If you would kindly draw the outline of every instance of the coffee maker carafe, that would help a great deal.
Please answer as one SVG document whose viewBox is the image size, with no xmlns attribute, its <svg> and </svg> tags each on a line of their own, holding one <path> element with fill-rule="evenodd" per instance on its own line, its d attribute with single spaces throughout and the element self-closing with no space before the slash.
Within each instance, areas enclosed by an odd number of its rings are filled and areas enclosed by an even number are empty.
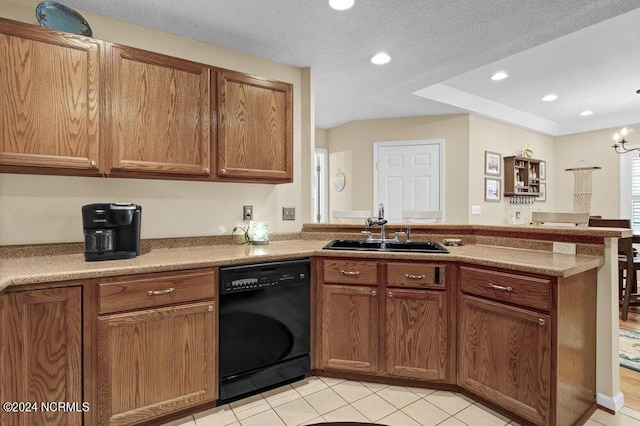
<svg viewBox="0 0 640 426">
<path fill-rule="evenodd" d="M 82 213 L 85 243 L 85 261 L 111 260 L 133 258 L 140 254 L 141 205 L 126 203 L 102 203 L 82 206 Z"/>
</svg>

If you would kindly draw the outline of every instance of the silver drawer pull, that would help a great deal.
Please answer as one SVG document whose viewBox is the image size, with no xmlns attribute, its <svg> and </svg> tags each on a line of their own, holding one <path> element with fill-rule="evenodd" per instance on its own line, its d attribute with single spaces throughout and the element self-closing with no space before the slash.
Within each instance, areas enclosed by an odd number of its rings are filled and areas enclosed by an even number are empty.
<svg viewBox="0 0 640 426">
<path fill-rule="evenodd" d="M 377 295 L 377 291 L 375 290 L 374 289 L 371 293 L 372 296 L 376 296 Z"/>
<path fill-rule="evenodd" d="M 414 275 L 406 273 L 405 272 L 405 277 L 409 279 L 419 279 L 417 280 L 425 279 L 426 277 L 424 274 L 420 275 Z"/>
<path fill-rule="evenodd" d="M 513 288 L 509 286 L 504 286 L 496 285 L 492 283 L 489 283 L 489 288 L 502 291 L 512 292 L 513 290 Z"/>
<path fill-rule="evenodd" d="M 393 294 L 390 290 L 388 293 L 388 297 L 391 298 L 393 297 Z"/>
<path fill-rule="evenodd" d="M 164 290 L 152 291 L 151 290 L 147 291 L 147 295 L 150 296 L 154 296 L 167 294 L 172 293 L 176 290 L 172 287 Z"/>
<path fill-rule="evenodd" d="M 212 305 L 209 305 L 208 308 L 208 312 L 213 312 L 214 308 Z"/>
<path fill-rule="evenodd" d="M 537 322 L 540 326 L 544 326 L 546 322 L 545 321 L 543 318 L 539 318 L 537 321 Z"/>
<path fill-rule="evenodd" d="M 347 276 L 358 276 L 360 275 L 360 271 L 350 271 L 340 270 L 340 273 Z"/>
</svg>

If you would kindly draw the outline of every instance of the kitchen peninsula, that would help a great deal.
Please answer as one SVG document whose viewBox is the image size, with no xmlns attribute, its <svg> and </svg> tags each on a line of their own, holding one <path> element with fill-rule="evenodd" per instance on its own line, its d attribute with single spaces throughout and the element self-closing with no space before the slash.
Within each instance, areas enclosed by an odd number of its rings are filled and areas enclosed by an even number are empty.
<svg viewBox="0 0 640 426">
<path fill-rule="evenodd" d="M 462 225 L 414 225 L 414 239 L 462 238 L 465 246 L 449 248 L 450 254 L 383 253 L 321 250 L 330 239 L 358 236 L 362 225 L 307 224 L 300 233 L 278 236 L 267 246 L 232 245 L 227 237 L 143 241 L 142 254 L 138 258 L 111 262 L 84 262 L 81 252 L 59 246 L 55 250 L 69 250 L 67 255 L 51 255 L 46 247 L 0 247 L 0 310 L 2 314 L 2 400 L 49 399 L 47 391 L 71 401 L 88 401 L 92 410 L 76 414 L 68 424 L 130 424 L 212 406 L 218 398 L 214 383 L 216 353 L 217 271 L 219 266 L 304 257 L 312 257 L 312 369 L 320 373 L 459 390 L 488 403 L 524 423 L 552 425 L 574 424 L 587 418 L 594 406 L 594 393 L 607 395 L 617 379 L 610 364 L 603 366 L 595 345 L 596 321 L 593 314 L 598 287 L 598 305 L 611 294 L 601 294 L 601 289 L 610 287 L 610 259 L 617 246 L 616 239 L 627 235 L 624 230 Z M 136 401 L 127 385 L 143 389 L 164 380 L 154 376 L 155 383 L 133 382 L 106 367 L 124 360 L 108 359 L 115 341 L 105 325 L 134 324 L 141 333 L 156 322 L 191 317 L 189 335 L 207 336 L 191 343 L 201 350 L 182 373 L 194 380 L 174 387 L 178 395 L 148 395 L 145 401 Z M 475 354 L 489 354 L 496 321 L 524 336 L 504 344 L 529 346 L 513 355 L 521 358 L 524 370 L 509 370 L 508 381 L 519 381 L 533 391 L 516 394 L 501 380 L 488 382 Z M 398 312 L 436 314 L 441 320 L 430 336 L 444 341 L 426 360 L 388 351 L 388 341 L 401 348 L 405 341 L 389 327 L 398 326 Z M 354 301 L 372 321 L 358 326 L 350 332 L 370 336 L 373 349 L 347 353 L 340 349 L 344 333 L 324 326 L 340 319 L 344 300 Z M 25 354 L 26 349 L 38 352 L 53 364 L 55 383 L 47 380 L 42 394 L 29 393 L 27 382 L 43 377 Z M 178 289 L 166 302 L 137 301 L 135 290 L 162 283 Z M 550 249 L 553 241 L 576 242 L 578 255 L 553 254 Z M 55 357 L 43 352 L 43 341 L 61 339 L 68 340 Z M 416 284 L 407 277 L 432 276 L 437 267 L 438 280 Z M 12 424 L 18 416 L 3 412 L 2 424 Z M 141 360 L 145 355 L 143 350 L 131 354 Z M 359 274 L 341 274 L 355 267 Z M 182 360 L 181 350 L 174 352 L 175 359 Z M 430 347 L 428 342 L 417 340 L 415 344 Z M 423 362 L 423 371 L 411 364 Z M 20 251 L 24 257 L 10 257 Z M 492 328 L 482 327 L 491 320 Z M 428 306 L 426 312 L 415 306 Z M 25 378 L 16 371 L 28 372 Z M 413 324 L 404 324 L 409 332 Z"/>
</svg>

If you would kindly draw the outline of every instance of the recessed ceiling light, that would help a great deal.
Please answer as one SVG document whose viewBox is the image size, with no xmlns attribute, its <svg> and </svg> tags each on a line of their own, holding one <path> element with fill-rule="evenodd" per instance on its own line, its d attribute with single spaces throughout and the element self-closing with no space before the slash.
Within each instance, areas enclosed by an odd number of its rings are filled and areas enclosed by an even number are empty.
<svg viewBox="0 0 640 426">
<path fill-rule="evenodd" d="M 389 55 L 383 52 L 381 52 L 376 54 L 371 58 L 371 62 L 377 65 L 380 65 L 388 63 L 391 59 Z"/>
<path fill-rule="evenodd" d="M 508 73 L 501 71 L 496 73 L 491 77 L 491 80 L 497 81 L 505 79 L 508 77 Z"/>
<path fill-rule="evenodd" d="M 578 114 L 581 116 L 589 116 L 593 114 L 593 111 L 587 110 L 583 111 Z"/>
<path fill-rule="evenodd" d="M 329 5 L 333 8 L 337 10 L 346 10 L 350 8 L 354 5 L 354 0 L 329 0 Z"/>
<path fill-rule="evenodd" d="M 555 100 L 557 99 L 557 95 L 552 94 L 548 94 L 541 99 L 546 102 L 550 102 Z"/>
</svg>

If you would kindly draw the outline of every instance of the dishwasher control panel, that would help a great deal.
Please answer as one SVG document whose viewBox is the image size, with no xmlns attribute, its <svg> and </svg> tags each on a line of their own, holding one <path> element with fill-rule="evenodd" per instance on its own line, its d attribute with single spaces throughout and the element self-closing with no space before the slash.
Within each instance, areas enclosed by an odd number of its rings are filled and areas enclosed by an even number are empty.
<svg viewBox="0 0 640 426">
<path fill-rule="evenodd" d="M 308 283 L 309 279 L 310 262 L 308 258 L 292 260 L 222 267 L 220 269 L 220 293 L 225 294 L 243 291 L 258 290 L 270 287 L 293 284 L 301 284 Z"/>
</svg>

